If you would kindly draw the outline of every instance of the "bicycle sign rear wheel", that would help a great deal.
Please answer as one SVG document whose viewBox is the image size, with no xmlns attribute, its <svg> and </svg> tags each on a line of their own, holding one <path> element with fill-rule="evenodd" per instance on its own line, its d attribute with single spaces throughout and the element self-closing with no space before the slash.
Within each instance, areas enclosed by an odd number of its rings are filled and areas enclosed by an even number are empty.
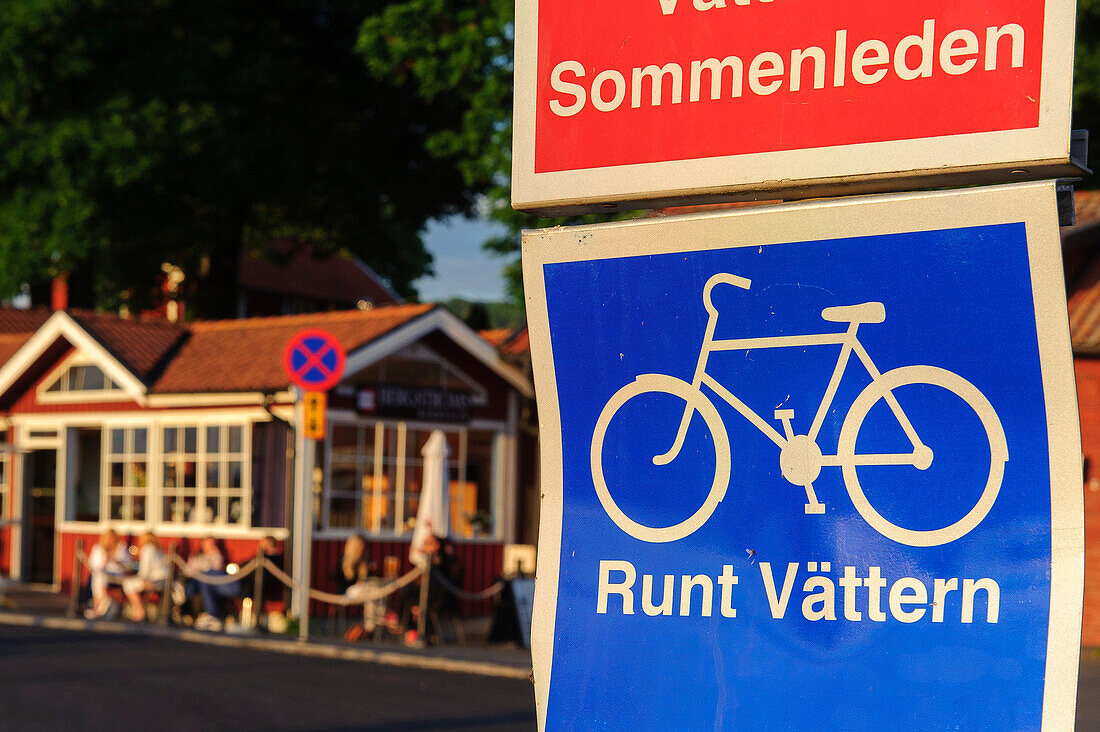
<svg viewBox="0 0 1100 732">
<path fill-rule="evenodd" d="M 837 452 L 845 485 L 856 509 L 867 522 L 882 535 L 901 544 L 922 547 L 937 546 L 955 541 L 972 530 L 985 518 L 997 498 L 1008 457 L 1007 443 L 1001 422 L 987 398 L 971 383 L 954 373 L 937 367 L 919 365 L 898 368 L 883 374 L 864 389 L 854 401 L 842 425 Z M 871 504 L 860 481 L 860 469 L 875 465 L 880 470 L 899 471 L 892 477 L 898 484 L 893 490 L 905 490 L 905 473 L 900 471 L 926 469 L 928 465 L 917 468 L 917 457 L 907 464 L 899 460 L 885 462 L 857 452 L 857 441 L 867 415 L 880 400 L 897 401 L 893 394 L 895 389 L 913 385 L 938 387 L 958 397 L 979 418 L 989 449 L 989 465 L 979 498 L 963 517 L 940 528 L 926 529 L 905 528 L 887 519 Z M 887 460 L 905 456 L 886 456 Z"/>
<path fill-rule="evenodd" d="M 681 379 L 661 374 L 643 374 L 617 391 L 605 405 L 596 423 L 591 446 L 591 472 L 597 495 L 608 516 L 626 533 L 640 540 L 652 543 L 664 543 L 674 541 L 690 535 L 706 522 L 724 496 L 730 480 L 730 456 L 727 432 L 715 407 L 700 391 Z M 716 460 L 714 476 L 707 496 L 702 505 L 690 516 L 681 522 L 666 526 L 646 526 L 627 516 L 612 497 L 605 479 L 603 463 L 604 441 L 611 421 L 622 407 L 630 400 L 643 394 L 666 394 L 684 401 L 685 408 L 699 414 L 712 435 Z M 670 442 L 676 435 L 669 435 Z"/>
</svg>

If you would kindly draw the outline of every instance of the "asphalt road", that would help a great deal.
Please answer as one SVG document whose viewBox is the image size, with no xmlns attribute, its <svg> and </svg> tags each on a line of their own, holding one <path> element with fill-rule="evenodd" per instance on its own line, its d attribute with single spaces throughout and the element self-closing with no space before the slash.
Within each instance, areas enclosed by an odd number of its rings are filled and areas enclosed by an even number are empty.
<svg viewBox="0 0 1100 732">
<path fill-rule="evenodd" d="M 533 686 L 527 681 L 211 646 L 166 639 L 0 626 L 0 729 L 203 729 L 355 729 L 399 732 L 417 730 L 535 730 Z"/>
<path fill-rule="evenodd" d="M 1100 652 L 1093 650 L 1083 652 L 1079 670 L 1076 727 L 1079 732 L 1093 732 L 1100 729 Z"/>
<path fill-rule="evenodd" d="M 0 729 L 177 729 L 200 730 L 233 729 L 354 729 L 386 731 L 485 730 L 535 730 L 533 694 L 530 682 L 490 677 L 196 644 L 170 639 L 0 626 Z M 1077 731 L 1100 730 L 1100 651 L 1083 653 L 1078 692 Z"/>
</svg>

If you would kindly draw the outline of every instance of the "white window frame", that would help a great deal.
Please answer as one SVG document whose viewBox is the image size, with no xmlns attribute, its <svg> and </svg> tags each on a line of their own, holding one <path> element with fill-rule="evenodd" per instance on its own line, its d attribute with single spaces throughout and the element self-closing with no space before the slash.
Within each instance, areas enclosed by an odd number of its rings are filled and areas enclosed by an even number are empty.
<svg viewBox="0 0 1100 732">
<path fill-rule="evenodd" d="M 374 436 L 375 449 L 367 458 L 367 453 L 357 451 L 353 454 L 340 457 L 340 462 L 355 465 L 354 491 L 335 491 L 332 485 L 332 468 L 336 458 L 333 452 L 333 437 L 336 427 L 356 429 L 356 445 L 367 439 L 368 421 L 373 427 L 374 421 L 352 419 L 335 421 L 329 420 L 324 441 L 324 462 L 320 524 L 326 530 L 331 524 L 331 503 L 334 497 L 351 498 L 356 501 L 356 527 L 340 527 L 341 530 L 355 531 L 362 523 L 363 482 L 367 479 L 369 466 L 372 475 L 377 476 L 377 472 L 373 467 L 379 451 L 377 429 Z M 377 500 L 376 496 L 372 496 L 371 501 Z"/>
<path fill-rule="evenodd" d="M 393 491 L 394 509 L 394 536 L 411 536 L 413 529 L 408 522 L 416 516 L 406 516 L 406 480 L 410 467 L 423 466 L 423 457 L 415 452 L 409 457 L 408 450 L 408 432 L 428 432 L 437 429 L 445 433 L 458 434 L 459 450 L 457 455 L 448 455 L 447 468 L 458 467 L 458 481 L 464 483 L 466 474 L 466 464 L 467 428 L 463 425 L 415 422 L 395 420 L 381 420 L 385 429 L 396 428 L 397 436 L 396 452 L 391 455 L 382 454 L 381 471 L 384 475 L 392 465 L 394 469 L 395 483 Z M 376 458 L 378 456 L 376 428 Z M 404 456 L 400 461 L 394 456 Z M 376 462 L 375 475 L 379 472 Z"/>
<path fill-rule="evenodd" d="M 156 473 L 150 460 L 151 442 L 155 438 L 156 430 L 153 423 L 105 423 L 101 429 L 100 521 L 113 524 L 148 525 L 154 522 L 153 503 L 157 493 Z M 129 506 L 128 517 L 115 519 L 111 514 L 111 499 L 115 496 L 122 496 L 124 507 Z M 138 520 L 133 517 L 133 498 L 140 491 L 144 495 L 145 509 L 144 517 Z M 132 471 L 133 464 L 141 461 L 142 455 L 146 466 L 144 486 L 137 486 Z M 123 486 L 111 486 L 111 463 L 121 462 L 123 467 Z M 123 430 L 123 449 L 121 453 L 112 452 L 112 432 L 116 430 Z M 135 431 L 145 429 L 145 452 L 139 453 L 134 450 Z M 68 461 L 66 456 L 66 471 L 68 468 Z M 66 475 L 65 486 L 69 482 Z"/>
<path fill-rule="evenodd" d="M 423 457 L 408 458 L 398 465 L 395 455 L 407 455 L 406 441 L 409 430 L 429 432 L 436 429 L 459 434 L 459 455 L 448 456 L 448 463 L 458 468 L 457 482 L 466 483 L 469 430 L 493 432 L 492 466 L 488 482 L 492 531 L 463 541 L 494 543 L 501 541 L 504 518 L 501 494 L 504 489 L 505 470 L 503 464 L 504 454 L 500 447 L 506 438 L 506 423 L 480 420 L 462 424 L 425 422 L 391 419 L 365 418 L 348 411 L 334 409 L 329 415 L 324 444 L 324 463 L 319 538 L 343 538 L 355 533 L 364 533 L 372 537 L 398 539 L 411 537 L 412 529 L 405 530 L 405 484 L 406 468 L 422 461 Z M 336 426 L 365 429 L 363 445 L 370 439 L 365 436 L 374 428 L 374 453 L 358 452 L 348 461 L 357 464 L 356 481 L 359 490 L 352 493 L 356 500 L 356 527 L 335 527 L 331 525 L 331 503 L 334 496 L 332 485 L 332 470 L 333 464 L 332 437 Z M 376 512 L 372 527 L 363 526 L 362 504 L 364 496 L 362 483 L 372 468 L 374 493 L 369 500 L 379 500 L 377 493 L 381 478 L 389 466 L 394 466 L 395 481 L 389 492 L 392 502 L 393 530 L 383 529 L 380 512 Z M 397 430 L 397 444 L 390 455 L 385 455 L 383 434 L 379 428 Z M 340 498 L 348 492 L 341 491 Z"/>
<path fill-rule="evenodd" d="M 58 404 L 121 401 L 129 401 L 134 397 L 121 385 L 98 363 L 91 357 L 77 352 L 62 360 L 39 384 L 36 390 L 36 399 L 41 404 Z M 66 376 L 73 367 L 95 366 L 102 373 L 106 384 L 114 384 L 115 388 L 106 388 L 95 390 L 65 391 L 49 391 L 50 387 Z"/>
<path fill-rule="evenodd" d="M 211 534 L 227 538 L 258 539 L 269 535 L 280 541 L 289 537 L 289 529 L 285 527 L 251 527 L 252 493 L 252 424 L 271 420 L 270 416 L 264 409 L 250 407 L 246 411 L 238 408 L 218 409 L 182 409 L 163 412 L 119 411 L 55 414 L 38 413 L 15 415 L 11 421 L 16 430 L 15 445 L 18 451 L 41 448 L 58 450 L 59 493 L 57 502 L 56 531 L 63 533 L 98 533 L 109 526 L 119 531 L 133 533 L 152 529 L 166 536 L 200 536 Z M 242 480 L 245 492 L 243 524 L 170 523 L 162 520 L 163 489 L 162 426 L 201 424 L 240 425 L 244 427 L 243 440 L 244 459 Z M 96 521 L 78 521 L 65 518 L 68 499 L 65 482 L 68 478 L 67 430 L 74 428 L 99 428 L 103 433 L 103 445 L 109 438 L 109 428 L 116 427 L 144 426 L 150 429 L 148 460 L 150 489 L 145 521 L 110 521 L 103 506 L 103 477 L 101 472 L 100 518 Z M 33 431 L 48 431 L 57 435 L 49 437 L 29 437 Z M 284 418 L 289 417 L 278 406 L 274 411 Z"/>
<path fill-rule="evenodd" d="M 164 417 L 160 422 L 156 431 L 158 452 L 159 486 L 158 497 L 159 525 L 171 530 L 187 527 L 210 529 L 246 530 L 251 528 L 252 488 L 251 484 L 252 432 L 252 419 L 193 419 Z M 172 460 L 180 466 L 191 457 L 195 463 L 195 487 L 165 486 L 165 466 Z M 163 511 L 165 499 L 174 495 L 180 499 L 186 495 L 183 491 L 194 491 L 195 517 L 178 522 Z M 228 487 L 228 465 L 236 457 L 241 467 L 239 488 Z M 235 427 L 241 430 L 240 453 L 231 453 L 226 450 L 229 429 Z M 200 520 L 210 497 L 218 497 L 218 511 L 214 521 Z M 196 453 L 183 452 L 185 429 L 196 429 Z M 208 469 L 212 463 L 211 455 L 216 455 L 220 486 L 207 486 Z M 170 452 L 164 450 L 164 436 L 168 429 L 177 429 L 177 450 Z M 215 453 L 209 452 L 207 442 L 209 428 L 219 428 L 219 450 Z M 228 511 L 232 498 L 238 498 L 242 516 L 239 522 L 228 522 Z"/>
<path fill-rule="evenodd" d="M 111 526 L 120 531 L 141 531 L 154 527 L 157 522 L 157 504 L 159 500 L 159 478 L 155 445 L 156 423 L 148 415 L 139 413 L 122 416 L 116 413 L 90 413 L 74 419 L 68 414 L 64 420 L 45 424 L 36 420 L 25 425 L 23 429 L 27 433 L 33 430 L 57 430 L 59 491 L 57 503 L 57 532 L 98 532 L 102 527 Z M 137 428 L 146 428 L 146 480 L 145 493 L 146 507 L 144 520 L 111 519 L 109 515 L 111 487 L 109 462 L 114 455 L 110 452 L 110 435 L 112 429 L 122 429 L 128 433 Z M 94 522 L 66 518 L 69 507 L 69 471 L 76 468 L 70 460 L 72 444 L 68 437 L 70 431 L 77 429 L 96 429 L 100 431 L 99 516 Z M 125 448 L 121 460 L 129 462 L 129 456 L 137 454 Z M 28 441 L 19 447 L 25 449 L 30 446 Z M 128 435 L 126 446 L 130 446 Z"/>
<path fill-rule="evenodd" d="M 61 488 L 58 499 L 58 530 L 63 525 L 79 527 L 81 531 L 88 531 L 105 524 L 118 525 L 130 522 L 111 521 L 104 518 L 104 500 L 105 482 L 104 467 L 106 434 L 112 425 L 97 422 L 93 423 L 65 424 L 58 430 L 61 436 L 61 444 L 59 449 L 63 454 L 63 460 L 59 456 L 59 471 L 65 473 L 60 480 Z M 70 492 L 70 472 L 80 469 L 73 461 L 74 455 L 74 442 L 69 436 L 79 429 L 90 430 L 98 430 L 100 434 L 100 449 L 99 453 L 100 473 L 98 477 L 99 493 L 98 518 L 94 521 L 67 519 L 71 501 L 74 497 Z M 152 463 L 147 460 L 147 477 L 152 481 Z M 147 492 L 146 520 L 140 524 L 147 525 L 150 506 Z M 150 426 L 148 424 L 130 423 L 122 423 L 124 427 Z"/>
</svg>

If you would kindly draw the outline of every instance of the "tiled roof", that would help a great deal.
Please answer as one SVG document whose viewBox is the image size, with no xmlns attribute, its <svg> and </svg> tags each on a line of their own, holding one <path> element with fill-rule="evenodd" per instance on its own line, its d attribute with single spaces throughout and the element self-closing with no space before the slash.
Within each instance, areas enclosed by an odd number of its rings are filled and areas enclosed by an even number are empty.
<svg viewBox="0 0 1100 732">
<path fill-rule="evenodd" d="M 283 351 L 292 337 L 304 329 L 322 329 L 335 336 L 349 353 L 431 311 L 435 306 L 428 304 L 382 306 L 368 310 L 340 311 L 302 315 L 192 323 L 189 335 L 150 390 L 154 393 L 183 393 L 265 391 L 286 388 L 290 383 L 283 366 Z"/>
<path fill-rule="evenodd" d="M 124 319 L 113 315 L 84 311 L 71 311 L 70 316 L 140 380 L 149 383 L 155 378 L 164 360 L 187 333 L 186 327 L 162 320 L 148 319 Z"/>
<path fill-rule="evenodd" d="M 154 376 L 159 365 L 186 332 L 184 327 L 161 320 L 125 319 L 113 315 L 73 309 L 67 313 L 101 345 L 138 378 L 147 382 Z M 54 313 L 46 309 L 23 310 L 0 308 L 0 364 L 5 363 Z"/>
<path fill-rule="evenodd" d="M 501 354 L 508 355 L 524 353 L 530 351 L 529 330 L 525 327 L 518 330 L 506 329 L 492 329 L 479 331 L 479 335 L 493 345 Z"/>
<path fill-rule="evenodd" d="M 1074 352 L 1080 354 L 1100 354 L 1100 248 L 1097 234 L 1100 230 L 1100 191 L 1075 191 L 1075 205 L 1077 216 L 1077 226 L 1062 229 L 1062 246 L 1063 264 L 1067 290 L 1071 336 Z"/>
<path fill-rule="evenodd" d="M 1069 308 L 1069 321 L 1074 353 L 1093 353 L 1100 354 L 1100 257 L 1093 256 L 1079 278 L 1070 285 L 1068 302 Z"/>
<path fill-rule="evenodd" d="M 31 336 L 33 334 L 27 333 L 4 333 L 0 335 L 0 365 L 6 363 Z"/>
<path fill-rule="evenodd" d="M 238 283 L 245 289 L 304 297 L 354 307 L 361 298 L 377 305 L 390 304 L 397 301 L 395 295 L 379 280 L 375 274 L 356 260 L 340 255 L 321 258 L 313 256 L 311 247 L 304 245 L 297 245 L 285 239 L 268 244 L 268 256 L 258 256 L 242 253 L 239 264 Z"/>
<path fill-rule="evenodd" d="M 8 308 L 0 308 L 0 365 L 6 363 L 46 320 L 53 314 L 46 309 L 24 310 Z"/>
<path fill-rule="evenodd" d="M 499 348 L 503 343 L 509 339 L 513 332 L 512 329 L 502 328 L 482 330 L 478 332 L 480 336 L 491 343 L 495 347 Z"/>
<path fill-rule="evenodd" d="M 150 393 L 200 393 L 278 390 L 286 388 L 290 383 L 283 366 L 283 352 L 290 339 L 304 329 L 322 329 L 332 334 L 351 352 L 433 310 L 436 306 L 429 304 L 389 305 L 366 310 L 336 311 L 301 315 L 200 322 L 184 325 L 151 319 L 125 319 L 114 315 L 76 310 L 67 314 L 137 377 L 150 386 Z M 0 308 L 0 364 L 5 363 L 52 314 L 46 311 L 19 311 Z"/>
<path fill-rule="evenodd" d="M 1100 191 L 1094 190 L 1083 191 L 1079 190 L 1074 192 L 1075 205 L 1077 221 L 1078 226 L 1086 225 L 1100 220 Z"/>
<path fill-rule="evenodd" d="M 501 352 L 507 354 L 515 354 L 526 353 L 530 351 L 530 345 L 529 332 L 527 328 L 523 328 L 515 333 L 508 341 L 501 346 Z"/>
<path fill-rule="evenodd" d="M 36 331 L 52 315 L 51 311 L 43 309 L 24 310 L 9 308 L 0 308 L 0 334 L 11 334 L 16 333 L 29 335 Z"/>
</svg>

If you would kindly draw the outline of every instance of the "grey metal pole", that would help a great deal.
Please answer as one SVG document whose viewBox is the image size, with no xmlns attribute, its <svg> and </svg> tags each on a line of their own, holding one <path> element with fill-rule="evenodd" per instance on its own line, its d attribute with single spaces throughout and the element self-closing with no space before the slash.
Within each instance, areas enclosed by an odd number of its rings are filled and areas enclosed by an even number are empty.
<svg viewBox="0 0 1100 732">
<path fill-rule="evenodd" d="M 304 437 L 304 393 L 298 388 L 294 412 L 295 450 L 294 512 L 292 519 L 293 539 L 292 575 L 295 581 L 292 597 L 292 607 L 299 622 L 299 641 L 307 641 L 309 632 L 309 601 L 308 590 L 311 584 L 310 571 L 313 515 L 312 475 L 315 458 L 315 444 Z"/>
<path fill-rule="evenodd" d="M 81 567 L 80 556 L 83 552 L 84 539 L 77 539 L 74 550 L 72 568 L 72 573 L 70 581 L 70 601 L 67 615 L 70 617 L 77 617 L 79 613 L 79 596 L 81 576 Z"/>
</svg>

